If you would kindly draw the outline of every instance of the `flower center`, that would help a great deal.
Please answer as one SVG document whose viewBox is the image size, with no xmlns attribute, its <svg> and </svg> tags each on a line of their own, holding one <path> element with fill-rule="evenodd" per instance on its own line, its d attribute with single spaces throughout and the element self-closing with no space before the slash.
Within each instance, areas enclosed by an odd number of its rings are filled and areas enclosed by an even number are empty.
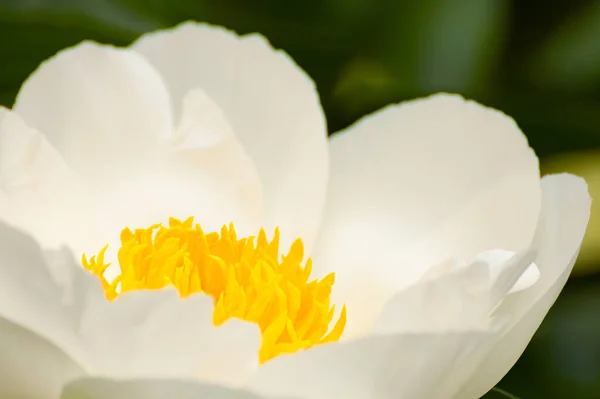
<svg viewBox="0 0 600 399">
<path fill-rule="evenodd" d="M 195 293 L 203 293 L 211 296 L 214 300 L 213 322 L 217 327 L 232 317 L 256 323 L 262 334 L 262 344 L 258 355 L 263 363 L 282 353 L 290 353 L 316 345 L 336 341 L 340 338 L 346 324 L 346 310 L 344 306 L 333 328 L 328 328 L 335 314 L 335 306 L 330 305 L 330 295 L 335 276 L 333 272 L 320 280 L 309 280 L 312 264 L 310 257 L 303 266 L 304 249 L 302 241 L 298 239 L 293 243 L 287 255 L 279 256 L 279 229 L 275 230 L 273 239 L 269 242 L 262 228 L 257 237 L 238 238 L 233 225 L 223 226 L 220 232 L 204 233 L 199 224 L 194 224 L 193 217 L 181 222 L 171 217 L 168 227 L 157 224 L 145 229 L 137 229 L 133 232 L 127 227 L 121 233 L 121 247 L 118 252 L 120 274 L 110 282 L 103 276 L 110 264 L 105 262 L 104 256 L 108 246 L 89 259 L 83 254 L 82 261 L 85 268 L 99 277 L 107 299 L 112 300 L 129 291 L 145 289 L 159 289 L 169 286 L 175 287 L 183 298 Z"/>
</svg>

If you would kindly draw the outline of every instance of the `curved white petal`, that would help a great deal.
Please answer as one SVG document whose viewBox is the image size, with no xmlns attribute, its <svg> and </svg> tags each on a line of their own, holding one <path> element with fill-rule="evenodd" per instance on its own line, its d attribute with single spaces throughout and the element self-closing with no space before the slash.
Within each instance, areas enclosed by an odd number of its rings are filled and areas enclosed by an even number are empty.
<svg viewBox="0 0 600 399">
<path fill-rule="evenodd" d="M 85 285 L 94 277 L 81 275 L 82 280 L 65 268 L 65 257 L 58 253 L 54 254 L 54 260 L 47 259 L 37 244 L 28 236 L 0 223 L 0 317 L 33 332 L 59 348 L 85 369 L 89 370 L 89 364 L 76 334 L 77 328 L 77 318 L 81 314 L 86 295 L 93 295 L 96 286 L 96 295 L 100 294 L 98 285 Z M 57 267 L 48 267 L 53 261 Z"/>
<path fill-rule="evenodd" d="M 230 125 L 224 112 L 210 97 L 202 88 L 195 88 L 190 90 L 185 94 L 182 104 L 181 115 L 173 142 L 175 149 L 196 148 L 210 148 L 217 145 L 223 141 L 235 137 L 233 129 Z"/>
<path fill-rule="evenodd" d="M 88 372 L 96 375 L 116 377 L 174 377 L 203 378 L 208 381 L 240 383 L 258 367 L 258 351 L 260 347 L 260 334 L 257 325 L 234 320 L 216 329 L 212 322 L 213 300 L 203 295 L 194 295 L 183 301 L 173 290 L 131 292 L 110 303 L 105 299 L 97 279 L 75 263 L 67 251 L 43 254 L 32 238 L 0 224 L 0 316 L 33 332 L 59 348 Z"/>
<path fill-rule="evenodd" d="M 83 191 L 79 181 L 65 163 L 63 159 L 40 132 L 26 125 L 17 113 L 0 107 L 0 188 L 4 194 L 0 210 L 0 219 L 29 232 L 44 248 L 55 248 L 65 244 L 75 248 L 83 246 L 85 241 L 91 241 L 94 237 L 94 223 L 89 218 L 88 207 L 90 203 L 82 198 Z M 57 234 L 57 226 L 61 226 L 61 233 Z"/>
<path fill-rule="evenodd" d="M 495 281 L 502 277 L 507 270 L 507 265 L 511 263 L 510 260 L 515 256 L 514 252 L 501 249 L 495 249 L 482 252 L 475 257 L 474 262 L 482 263 L 488 266 L 490 273 L 490 280 Z M 539 269 L 535 263 L 533 263 L 535 248 L 529 248 L 527 255 L 523 261 L 532 261 L 525 270 L 521 269 L 517 270 L 518 275 L 516 275 L 506 285 L 512 285 L 508 291 L 500 293 L 502 297 L 506 295 L 521 291 L 532 286 L 538 281 L 540 274 Z"/>
<path fill-rule="evenodd" d="M 43 195 L 53 190 L 62 189 L 74 178 L 61 156 L 57 152 L 38 131 L 27 126 L 17 113 L 0 106 L 0 186 L 6 192 L 12 194 L 27 193 L 31 195 Z"/>
<path fill-rule="evenodd" d="M 282 245 L 297 237 L 302 237 L 310 248 L 318 228 L 325 196 L 328 168 L 327 142 L 325 120 L 314 84 L 306 74 L 282 51 L 275 51 L 263 37 L 258 35 L 239 36 L 222 28 L 189 22 L 170 30 L 145 35 L 133 45 L 133 49 L 147 57 L 163 75 L 168 85 L 177 115 L 181 114 L 183 98 L 190 89 L 202 88 L 223 111 L 245 150 L 256 166 L 262 182 L 269 230 L 275 225 L 281 226 Z"/>
<path fill-rule="evenodd" d="M 451 257 L 469 259 L 479 252 L 495 248 L 518 251 L 528 247 L 534 232 L 540 207 L 540 195 L 538 161 L 523 135 L 513 120 L 501 113 L 454 95 L 440 94 L 427 98 L 391 106 L 363 119 L 331 140 L 331 178 L 323 226 L 314 258 L 316 271 L 336 273 L 334 300 L 348 304 L 348 332 L 353 330 L 353 318 L 362 322 L 376 314 L 376 310 L 401 288 L 415 282 L 431 266 Z"/>
<path fill-rule="evenodd" d="M 380 315 L 375 326 L 375 333 L 395 333 L 406 332 L 423 333 L 457 331 L 486 331 L 498 329 L 504 320 L 498 321 L 490 317 L 493 311 L 517 284 L 522 285 L 530 283 L 530 269 L 537 270 L 531 263 L 534 256 L 533 250 L 516 254 L 499 251 L 487 251 L 474 258 L 472 262 L 464 264 L 455 260 L 449 260 L 430 269 L 419 282 L 395 295 L 386 305 Z"/>
<path fill-rule="evenodd" d="M 62 51 L 42 64 L 24 83 L 17 97 L 14 109 L 31 126 L 46 135 L 51 143 L 62 155 L 72 169 L 88 177 L 99 178 L 127 176 L 133 170 L 141 170 L 159 155 L 159 137 L 172 134 L 171 108 L 168 93 L 160 77 L 150 64 L 136 53 L 90 42 L 84 42 L 76 46 Z"/>
<path fill-rule="evenodd" d="M 249 386 L 252 390 L 267 395 L 295 396 L 305 399 L 329 399 L 333 398 L 356 399 L 445 399 L 454 395 L 462 382 L 473 372 L 460 365 L 471 357 L 488 335 L 480 332 L 464 332 L 462 333 L 377 335 L 355 341 L 323 345 L 300 353 L 276 358 L 261 367 Z"/>
<path fill-rule="evenodd" d="M 483 362 L 478 365 L 476 373 L 462 391 L 462 397 L 480 397 L 500 380 L 518 359 L 565 284 L 577 257 L 589 219 L 591 202 L 585 180 L 571 175 L 564 174 L 547 176 L 542 179 L 543 201 L 541 217 L 534 243 L 539 252 L 535 261 L 540 271 L 540 277 L 537 283 L 530 288 L 506 298 L 496 312 L 497 317 L 509 317 L 511 323 L 503 333 L 491 342 L 487 349 L 488 354 Z"/>
<path fill-rule="evenodd" d="M 219 327 L 212 324 L 213 299 L 205 295 L 197 294 L 184 299 L 180 298 L 174 289 L 126 293 L 110 304 L 106 301 L 98 302 L 89 307 L 81 322 L 80 331 L 84 346 L 88 349 L 96 369 L 96 375 L 120 378 L 150 377 L 157 378 L 198 378 L 204 381 L 222 382 L 232 384 L 245 380 L 259 365 L 258 354 L 261 339 L 258 327 L 254 324 L 233 320 Z"/>
<path fill-rule="evenodd" d="M 133 200 L 131 206 L 122 207 L 122 215 L 119 219 L 121 226 L 115 227 L 118 232 L 124 223 L 141 209 L 136 203 L 144 202 L 145 223 L 153 224 L 159 221 L 167 221 L 171 215 L 183 219 L 194 216 L 206 231 L 218 230 L 225 224 L 234 222 L 239 231 L 248 235 L 255 234 L 264 222 L 261 182 L 253 164 L 234 134 L 221 109 L 200 88 L 188 92 L 184 101 L 184 112 L 178 125 L 174 139 L 166 143 L 168 155 L 162 171 L 146 176 L 140 176 L 125 188 L 129 193 L 129 199 L 139 195 L 139 201 Z M 106 204 L 111 198 L 106 198 L 99 205 Z"/>
<path fill-rule="evenodd" d="M 207 384 L 202 384 L 189 381 L 167 380 L 137 380 L 121 381 L 88 378 L 78 380 L 68 385 L 64 390 L 60 399 L 165 399 L 169 398 L 186 399 L 267 399 L 261 396 L 245 391 Z M 277 399 L 272 397 L 268 399 Z"/>
<path fill-rule="evenodd" d="M 173 141 L 165 170 L 169 181 L 173 181 L 182 188 L 180 197 L 188 197 L 188 206 L 177 207 L 178 215 L 173 215 L 183 218 L 193 215 L 206 231 L 216 231 L 226 224 L 233 221 L 240 235 L 255 235 L 265 222 L 264 216 L 262 188 L 259 175 L 222 111 L 214 101 L 201 89 L 195 89 L 188 92 L 184 99 L 183 114 L 177 128 L 176 140 Z"/>
<path fill-rule="evenodd" d="M 66 383 L 76 378 L 84 375 L 84 371 L 62 351 L 48 341 L 28 330 L 0 317 L 0 398 L 16 398 L 39 399 L 58 398 L 62 387 Z"/>
<path fill-rule="evenodd" d="M 88 250 L 94 254 L 109 242 L 108 259 L 116 259 L 116 252 L 120 245 L 119 234 L 124 227 L 138 228 L 167 222 L 171 216 L 184 220 L 192 216 L 206 232 L 219 231 L 222 226 L 233 222 L 238 233 L 243 236 L 255 235 L 264 223 L 262 192 L 259 176 L 218 106 L 202 90 L 196 89 L 189 92 L 184 101 L 184 111 L 173 138 L 164 142 L 165 159 L 158 170 L 148 173 L 141 173 L 124 182 L 111 184 L 107 189 L 96 192 L 89 202 L 94 204 L 94 215 L 105 238 L 97 243 L 94 248 Z"/>
</svg>

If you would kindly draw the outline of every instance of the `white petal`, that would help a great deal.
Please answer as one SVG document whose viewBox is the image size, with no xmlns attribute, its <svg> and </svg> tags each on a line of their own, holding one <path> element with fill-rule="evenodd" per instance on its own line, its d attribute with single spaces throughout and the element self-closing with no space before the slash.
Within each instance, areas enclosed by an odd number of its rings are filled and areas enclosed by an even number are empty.
<svg viewBox="0 0 600 399">
<path fill-rule="evenodd" d="M 217 145 L 221 142 L 235 136 L 234 132 L 221 108 L 211 99 L 205 91 L 200 88 L 196 88 L 187 92 L 183 100 L 180 120 L 177 127 L 176 135 L 173 141 L 180 146 L 180 149 L 191 148 L 210 148 Z"/>
<path fill-rule="evenodd" d="M 82 246 L 84 241 L 90 241 L 94 235 L 93 223 L 89 218 L 89 212 L 86 212 L 89 201 L 85 201 L 82 197 L 83 192 L 80 183 L 58 153 L 38 131 L 26 125 L 17 113 L 0 107 L 0 187 L 5 195 L 0 208 L 0 219 L 29 232 L 45 249 L 67 244 L 75 248 Z M 61 233 L 57 235 L 57 226 L 61 226 Z"/>
<path fill-rule="evenodd" d="M 177 129 L 177 139 L 174 143 L 165 169 L 169 180 L 178 182 L 188 199 L 188 205 L 176 209 L 182 213 L 187 211 L 187 215 L 174 215 L 181 217 L 194 215 L 206 230 L 217 230 L 227 223 L 234 222 L 237 230 L 242 236 L 255 235 L 264 224 L 262 188 L 259 175 L 250 159 L 234 133 L 223 112 L 204 91 L 198 89 L 188 92 L 184 101 L 184 112 Z"/>
<path fill-rule="evenodd" d="M 500 251 L 494 251 L 494 256 L 488 251 L 475 257 L 473 261 L 467 264 L 463 264 L 454 260 L 449 260 L 432 268 L 419 282 L 395 295 L 385 306 L 375 325 L 375 331 L 379 333 L 390 333 L 409 332 L 420 333 L 456 331 L 485 331 L 499 328 L 498 322 L 489 317 L 491 313 L 514 287 L 516 281 L 524 281 L 524 276 L 528 278 L 533 252 L 527 251 L 517 254 L 502 253 L 502 258 L 497 257 Z"/>
<path fill-rule="evenodd" d="M 146 35 L 133 45 L 134 49 L 147 57 L 164 76 L 174 102 L 176 115 L 181 112 L 183 98 L 190 89 L 202 88 L 224 112 L 228 120 L 247 153 L 255 164 L 262 181 L 269 229 L 275 225 L 281 226 L 282 243 L 289 242 L 291 238 L 302 237 L 309 248 L 318 228 L 324 200 L 327 178 L 327 144 L 325 120 L 314 84 L 300 68 L 283 51 L 275 51 L 264 38 L 258 35 L 239 36 L 221 28 L 193 23 L 185 23 L 173 29 Z"/>
<path fill-rule="evenodd" d="M 490 279 L 494 281 L 501 277 L 502 273 L 506 270 L 506 264 L 515 254 L 514 252 L 501 249 L 496 249 L 494 250 L 485 251 L 477 255 L 474 261 L 477 262 L 481 262 L 489 266 L 490 274 L 491 272 Z M 535 263 L 531 263 L 523 273 L 519 275 L 517 280 L 507 292 L 503 292 L 502 295 L 518 292 L 528 288 L 535 284 L 538 280 L 540 275 L 539 269 Z M 512 281 L 507 284 L 511 285 Z"/>
<path fill-rule="evenodd" d="M 238 227 L 250 225 L 254 229 L 248 234 L 255 234 L 263 221 L 261 188 L 259 178 L 252 163 L 237 140 L 219 108 L 200 90 L 192 90 L 186 98 L 184 112 L 174 140 L 165 143 L 167 158 L 160 171 L 149 174 L 142 174 L 127 182 L 97 195 L 97 208 L 107 232 L 112 231 L 116 237 L 125 225 L 140 227 L 168 221 L 171 216 L 185 219 L 193 215 L 206 231 L 218 230 L 225 224 L 232 222 Z"/>
<path fill-rule="evenodd" d="M 539 281 L 533 287 L 507 297 L 496 312 L 497 315 L 510 317 L 511 324 L 508 330 L 491 343 L 488 349 L 489 353 L 484 362 L 477 367 L 478 372 L 473 376 L 462 392 L 465 397 L 479 397 L 496 384 L 512 366 L 523 351 L 562 289 L 571 271 L 579 251 L 589 218 L 591 201 L 584 180 L 573 176 L 564 174 L 547 176 L 542 179 L 543 199 L 542 215 L 536 235 L 535 244 L 539 251 L 535 261 L 540 271 Z"/>
<path fill-rule="evenodd" d="M 73 178 L 63 159 L 39 132 L 27 126 L 17 113 L 0 106 L 0 186 L 8 193 L 12 194 L 25 192 L 31 195 L 44 195 L 57 186 L 64 186 Z"/>
<path fill-rule="evenodd" d="M 170 398 L 185 399 L 260 399 L 264 397 L 249 392 L 223 387 L 186 381 L 170 380 L 140 380 L 120 381 L 88 378 L 76 381 L 67 386 L 63 392 L 61 399 L 166 399 Z M 277 399 L 271 397 L 268 399 Z"/>
<path fill-rule="evenodd" d="M 267 395 L 286 395 L 300 397 L 307 399 L 329 399 L 333 398 L 356 399 L 445 399 L 453 396 L 460 384 L 473 371 L 461 367 L 462 362 L 468 359 L 487 336 L 485 333 L 466 332 L 464 333 L 381 335 L 350 342 L 324 345 L 292 355 L 275 358 L 261 367 L 249 386 L 252 390 Z"/>
<path fill-rule="evenodd" d="M 179 297 L 174 289 L 157 290 L 126 293 L 113 302 L 98 302 L 87 308 L 80 330 L 85 347 L 91 352 L 97 375 L 119 378 L 149 377 L 158 378 L 176 377 L 181 378 L 198 378 L 206 381 L 240 383 L 259 366 L 260 332 L 255 324 L 233 320 L 217 328 L 212 323 L 213 299 L 202 294 L 193 295 L 184 300 Z"/>
<path fill-rule="evenodd" d="M 523 135 L 512 119 L 501 113 L 454 95 L 441 94 L 427 98 L 388 107 L 360 121 L 346 131 L 335 135 L 331 141 L 331 178 L 323 228 L 314 257 L 316 270 L 322 273 L 333 271 L 337 274 L 333 300 L 348 303 L 348 331 L 352 331 L 353 311 L 358 321 L 376 314 L 376 310 L 398 290 L 415 282 L 431 266 L 451 257 L 470 259 L 477 253 L 494 248 L 516 251 L 528 248 L 536 225 L 540 203 L 538 161 Z M 368 291 L 367 286 L 377 287 Z"/>
<path fill-rule="evenodd" d="M 84 375 L 84 371 L 62 351 L 46 340 L 30 331 L 0 317 L 0 397 L 7 398 L 45 399 L 58 397 L 62 386 L 67 382 L 77 377 Z"/>
<path fill-rule="evenodd" d="M 86 359 L 85 353 L 76 336 L 77 326 L 77 318 L 81 311 L 84 297 L 94 292 L 85 280 L 75 279 L 64 266 L 62 270 L 56 268 L 52 271 L 47 267 L 48 263 L 39 247 L 30 237 L 0 223 L 0 317 L 12 322 L 38 335 L 58 347 L 83 368 L 89 370 L 89 364 Z M 65 282 L 70 282 L 79 291 L 67 290 Z"/>
<path fill-rule="evenodd" d="M 84 175 L 96 178 L 126 176 L 130 171 L 142 169 L 157 156 L 159 137 L 172 134 L 171 108 L 167 91 L 158 73 L 141 57 L 136 53 L 90 42 L 85 42 L 74 47 L 62 51 L 42 64 L 24 83 L 18 95 L 14 108 L 26 121 L 29 125 L 43 133 L 64 157 L 70 167 Z"/>
<path fill-rule="evenodd" d="M 130 292 L 113 302 L 108 302 L 101 291 L 99 280 L 74 263 L 69 253 L 65 251 L 46 254 L 46 260 L 36 244 L 27 236 L 0 224 L 0 316 L 37 334 L 58 347 L 85 370 L 96 375 L 116 377 L 178 377 L 203 378 L 208 381 L 240 383 L 259 366 L 258 353 L 260 346 L 260 334 L 257 325 L 234 320 L 218 328 L 212 325 L 213 300 L 203 295 L 195 295 L 183 300 L 172 290 Z"/>
<path fill-rule="evenodd" d="M 159 223 L 167 223 L 171 216 L 184 220 L 192 216 L 206 232 L 219 231 L 222 226 L 233 222 L 238 233 L 242 236 L 256 235 L 264 223 L 262 192 L 259 176 L 218 106 L 201 90 L 191 90 L 186 97 L 183 114 L 173 139 L 164 143 L 167 156 L 159 170 L 134 176 L 130 180 L 111 185 L 104 190 L 98 190 L 89 202 L 95 204 L 94 216 L 102 231 L 103 239 L 98 241 L 89 253 L 96 253 L 109 242 L 108 259 L 116 259 L 120 241 L 120 232 L 126 225 L 132 228 L 145 227 Z"/>
<path fill-rule="evenodd" d="M 8 210 L 8 204 L 9 200 L 7 195 L 1 187 L 0 190 L 0 220 L 3 220 L 4 215 L 3 213 L 7 208 Z"/>
</svg>

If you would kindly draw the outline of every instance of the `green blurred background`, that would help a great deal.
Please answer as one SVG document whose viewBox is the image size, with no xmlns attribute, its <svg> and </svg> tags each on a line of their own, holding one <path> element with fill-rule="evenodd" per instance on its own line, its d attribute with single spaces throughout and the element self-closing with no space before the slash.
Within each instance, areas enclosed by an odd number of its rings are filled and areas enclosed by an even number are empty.
<svg viewBox="0 0 600 399">
<path fill-rule="evenodd" d="M 60 49 L 87 38 L 125 46 L 143 32 L 170 26 L 189 19 L 224 25 L 241 33 L 261 32 L 276 46 L 285 49 L 316 81 L 332 133 L 386 104 L 439 91 L 457 92 L 499 109 L 514 117 L 541 158 L 543 173 L 565 170 L 581 174 L 589 180 L 593 197 L 600 198 L 600 106 L 600 0 L 307 0 L 301 1 L 257 0 L 0 0 L 0 104 L 11 106 L 20 84 L 40 62 Z M 521 359 L 498 386 L 520 398 L 600 399 L 600 219 L 600 212 L 595 213 L 573 277 Z M 497 391 L 486 394 L 486 399 L 505 397 Z"/>
</svg>

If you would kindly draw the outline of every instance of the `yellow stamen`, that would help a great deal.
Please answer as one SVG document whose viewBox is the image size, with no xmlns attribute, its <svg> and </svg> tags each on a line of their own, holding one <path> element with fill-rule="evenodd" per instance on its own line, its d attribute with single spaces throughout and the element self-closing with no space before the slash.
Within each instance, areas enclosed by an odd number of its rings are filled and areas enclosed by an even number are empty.
<svg viewBox="0 0 600 399">
<path fill-rule="evenodd" d="M 171 217 L 168 228 L 158 224 L 145 229 L 137 229 L 133 232 L 127 227 L 121 233 L 121 247 L 118 252 L 120 274 L 110 282 L 103 275 L 110 265 L 104 258 L 108 245 L 88 260 L 83 254 L 83 266 L 99 278 L 108 300 L 114 300 L 120 295 L 129 291 L 144 289 L 159 289 L 169 286 L 175 287 L 182 298 L 197 293 L 209 294 L 214 300 L 213 323 L 218 326 L 231 318 L 237 318 L 258 324 L 262 333 L 262 344 L 259 354 L 262 363 L 282 353 L 290 353 L 316 345 L 336 341 L 340 338 L 346 324 L 346 310 L 344 306 L 333 328 L 329 329 L 336 307 L 330 305 L 330 292 L 336 276 L 332 273 L 320 280 L 309 280 L 312 264 L 310 257 L 302 267 L 304 252 L 303 243 L 299 238 L 293 243 L 287 255 L 279 257 L 279 229 L 275 230 L 274 238 L 269 242 L 262 228 L 257 237 L 238 238 L 233 225 L 223 226 L 220 233 L 214 232 L 205 234 L 199 224 L 194 224 L 193 217 L 181 222 Z"/>
</svg>

